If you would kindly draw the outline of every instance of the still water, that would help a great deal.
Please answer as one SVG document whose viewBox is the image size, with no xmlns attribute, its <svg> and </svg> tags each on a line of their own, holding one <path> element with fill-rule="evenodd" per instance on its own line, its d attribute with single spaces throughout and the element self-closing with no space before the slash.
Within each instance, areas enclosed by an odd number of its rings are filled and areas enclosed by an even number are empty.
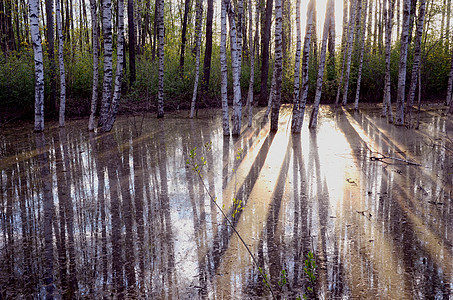
<svg viewBox="0 0 453 300">
<path fill-rule="evenodd" d="M 319 299 L 453 299 L 453 202 L 452 197 L 453 145 L 447 134 L 453 132 L 453 121 L 434 109 L 424 109 L 420 130 L 392 126 L 379 117 L 379 108 L 365 107 L 358 112 L 325 106 L 321 110 L 317 130 L 308 130 L 305 125 L 300 137 L 290 134 L 290 109 L 281 110 L 279 132 L 270 134 L 268 123 L 262 121 L 263 111 L 256 111 L 253 127 L 244 129 L 239 138 L 224 138 L 219 110 L 200 110 L 198 119 L 189 120 L 186 112 L 170 113 L 158 121 L 154 115 L 119 117 L 111 134 L 86 132 L 87 120 L 69 121 L 65 129 L 49 123 L 45 133 L 32 133 L 32 124 L 15 124 L 4 129 L 0 134 L 0 299 L 102 299 L 270 299 L 270 294 L 250 256 L 215 204 L 222 207 L 268 277 L 276 296 L 288 299 L 300 298 L 312 286 Z M 207 161 L 200 171 L 202 179 L 185 163 L 195 146 L 198 159 Z M 314 285 L 304 271 L 306 256 L 309 251 L 314 253 L 316 264 Z"/>
</svg>

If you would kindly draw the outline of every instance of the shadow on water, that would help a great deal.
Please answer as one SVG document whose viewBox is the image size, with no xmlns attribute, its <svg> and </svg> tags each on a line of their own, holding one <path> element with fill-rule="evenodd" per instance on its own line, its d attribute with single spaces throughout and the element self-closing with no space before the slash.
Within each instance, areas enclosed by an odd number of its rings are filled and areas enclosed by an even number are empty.
<svg viewBox="0 0 453 300">
<path fill-rule="evenodd" d="M 235 210 L 233 198 L 241 200 L 243 208 L 234 215 L 233 223 L 268 276 L 275 291 L 283 298 L 293 299 L 304 294 L 310 284 L 304 271 L 306 255 L 310 251 L 314 252 L 317 266 L 315 292 L 319 299 L 450 299 L 453 294 L 453 212 L 451 199 L 453 160 L 445 133 L 453 129 L 453 122 L 432 110 L 423 111 L 421 129 L 417 131 L 387 124 L 377 109 L 364 107 L 357 113 L 344 109 L 321 108 L 317 130 L 304 129 L 300 135 L 292 135 L 287 125 L 291 111 L 284 107 L 279 121 L 281 129 L 276 133 L 269 133 L 269 124 L 260 122 L 264 111 L 256 111 L 253 128 L 247 128 L 239 138 L 223 137 L 220 117 L 213 117 L 211 111 L 204 111 L 199 119 L 189 120 L 176 112 L 164 120 L 145 117 L 141 136 L 130 119 L 120 118 L 111 134 L 81 132 L 85 121 L 70 121 L 65 129 L 52 126 L 44 133 L 37 134 L 11 127 L 2 132 L 0 144 L 0 299 L 67 299 L 78 298 L 101 299 L 264 299 L 271 298 L 248 254 L 210 198 L 203 184 L 185 163 L 191 149 L 196 146 L 198 153 L 206 158 L 203 179 L 206 187 L 230 218 Z M 282 269 L 286 272 L 287 284 L 278 286 Z M 211 143 L 212 151 L 204 151 L 205 143 Z"/>
</svg>

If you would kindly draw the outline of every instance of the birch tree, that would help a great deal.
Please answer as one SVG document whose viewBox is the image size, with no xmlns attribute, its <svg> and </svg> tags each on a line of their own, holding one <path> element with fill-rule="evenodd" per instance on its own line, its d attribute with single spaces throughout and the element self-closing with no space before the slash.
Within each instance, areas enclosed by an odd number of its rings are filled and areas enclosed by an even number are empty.
<svg viewBox="0 0 453 300">
<path fill-rule="evenodd" d="M 43 58 L 43 54 L 40 34 L 39 27 L 39 17 L 40 13 L 38 0 L 29 0 L 30 29 L 32 44 L 33 44 L 35 76 L 35 106 L 34 129 L 35 132 L 42 132 L 44 129 L 44 79 Z"/>
<path fill-rule="evenodd" d="M 347 19 L 348 13 L 348 0 L 344 0 L 343 3 L 343 27 L 342 38 L 341 47 L 343 55 L 342 56 L 341 74 L 339 80 L 336 97 L 335 105 L 338 105 L 341 93 L 341 89 L 343 81 L 344 75 L 344 71 L 346 59 L 347 47 L 347 33 L 348 23 Z"/>
<path fill-rule="evenodd" d="M 112 19 L 111 0 L 102 0 L 103 13 L 102 14 L 102 23 L 104 46 L 104 67 L 103 90 L 102 99 L 100 111 L 100 116 L 98 122 L 98 127 L 102 127 L 107 119 L 111 99 L 113 70 L 112 63 L 113 65 L 112 56 L 113 51 L 112 38 Z"/>
<path fill-rule="evenodd" d="M 195 109 L 197 94 L 199 78 L 200 53 L 201 41 L 202 18 L 203 8 L 202 4 L 202 0 L 197 0 L 196 5 L 196 28 L 195 37 L 196 43 L 195 50 L 196 54 L 195 71 L 195 76 L 193 94 L 191 104 L 190 118 L 193 118 L 195 111 Z"/>
<path fill-rule="evenodd" d="M 390 124 L 393 122 L 393 114 L 391 104 L 391 76 L 390 72 L 391 54 L 391 40 L 393 23 L 392 23 L 395 0 L 388 0 L 388 6 L 386 22 L 385 27 L 386 27 L 385 34 L 385 68 L 384 89 L 383 104 L 382 108 L 381 117 L 385 117 L 388 115 Z M 384 6 L 387 2 L 387 0 L 384 0 Z M 386 12 L 385 7 L 384 8 L 384 12 Z"/>
<path fill-rule="evenodd" d="M 420 0 L 419 14 L 416 29 L 416 37 L 414 51 L 414 57 L 412 67 L 412 72 L 411 76 L 410 87 L 408 95 L 408 99 L 406 109 L 406 113 L 409 125 L 411 121 L 412 107 L 414 102 L 417 84 L 417 79 L 419 72 L 421 60 L 421 43 L 422 39 L 424 22 L 425 12 L 426 0 Z"/>
<path fill-rule="evenodd" d="M 156 0 L 156 3 L 158 3 L 158 41 L 159 45 L 158 50 L 158 56 L 159 60 L 158 65 L 158 95 L 157 118 L 164 118 L 164 0 Z"/>
<path fill-rule="evenodd" d="M 450 114 L 453 113 L 453 71 L 453 51 L 452 49 L 451 61 L 451 65 L 449 75 L 448 83 L 446 100 L 446 104 L 450 106 L 449 112 Z"/>
<path fill-rule="evenodd" d="M 401 36 L 401 44 L 400 57 L 398 79 L 397 95 L 396 110 L 396 116 L 395 125 L 404 125 L 404 112 L 405 92 L 407 61 L 408 44 L 409 26 L 410 12 L 411 0 L 404 0 L 403 16 L 403 20 Z"/>
<path fill-rule="evenodd" d="M 294 85 L 293 102 L 292 121 L 291 128 L 294 133 L 294 128 L 298 121 L 300 100 L 299 96 L 300 92 L 300 80 L 299 76 L 300 72 L 300 64 L 301 42 L 301 37 L 300 16 L 300 0 L 296 0 L 296 31 L 297 37 L 295 58 L 294 77 Z"/>
<path fill-rule="evenodd" d="M 313 107 L 309 123 L 309 128 L 316 128 L 317 124 L 317 118 L 322 91 L 322 87 L 324 71 L 326 56 L 327 41 L 329 28 L 330 18 L 334 16 L 334 0 L 328 0 L 326 8 L 326 14 L 323 31 L 323 35 L 319 65 L 318 71 L 317 82 L 315 97 Z"/>
<path fill-rule="evenodd" d="M 311 38 L 313 26 L 313 18 L 314 12 L 315 0 L 311 0 L 308 4 L 307 11 L 307 18 L 302 59 L 302 89 L 299 94 L 299 98 L 294 105 L 295 109 L 293 107 L 293 118 L 291 127 L 293 133 L 300 133 L 303 122 L 306 103 L 307 99 L 308 91 L 308 73 L 309 59 Z"/>
<path fill-rule="evenodd" d="M 203 70 L 202 91 L 204 95 L 206 92 L 207 94 L 210 80 L 211 66 L 212 49 L 213 23 L 213 17 L 214 11 L 213 4 L 213 0 L 207 0 L 206 24 L 206 40 L 204 57 Z"/>
<path fill-rule="evenodd" d="M 112 128 L 115 121 L 118 110 L 120 100 L 121 96 L 121 90 L 123 73 L 124 53 L 124 0 L 118 0 L 118 29 L 117 52 L 117 61 L 115 81 L 115 85 L 114 89 L 113 98 L 109 109 L 108 116 L 104 124 L 103 123 L 102 131 L 109 132 Z"/>
<path fill-rule="evenodd" d="M 265 17 L 265 24 L 262 33 L 261 38 L 262 36 L 261 43 L 262 48 L 261 55 L 261 83 L 259 103 L 261 105 L 265 105 L 267 101 L 268 96 L 267 91 L 268 78 L 269 64 L 269 45 L 271 28 L 272 18 L 272 14 L 273 0 L 266 0 Z"/>
<path fill-rule="evenodd" d="M 275 22 L 275 66 L 274 64 L 275 72 L 275 81 L 276 79 L 275 88 L 275 93 L 272 106 L 271 118 L 270 131 L 275 132 L 278 130 L 278 124 L 279 114 L 281 102 L 281 95 L 282 73 L 282 65 L 283 61 L 282 48 L 282 0 L 275 0 L 275 9 L 276 13 Z"/>
<path fill-rule="evenodd" d="M 231 49 L 233 81 L 233 100 L 232 123 L 232 135 L 236 136 L 240 135 L 241 125 L 241 113 L 242 109 L 241 104 L 240 74 L 241 70 L 240 61 L 240 53 L 241 49 L 238 43 L 235 16 L 230 0 L 222 0 L 225 1 L 225 6 L 228 16 L 230 32 L 230 39 Z"/>
<path fill-rule="evenodd" d="M 221 77 L 221 92 L 222 114 L 222 122 L 223 134 L 228 137 L 230 133 L 229 124 L 228 101 L 227 88 L 228 76 L 226 51 L 227 35 L 227 19 L 226 6 L 225 1 L 221 0 L 221 28 L 220 51 L 220 55 Z"/>
<path fill-rule="evenodd" d="M 252 110 L 254 94 L 254 78 L 255 74 L 254 70 L 255 66 L 255 42 L 256 38 L 254 39 L 252 38 L 253 32 L 253 28 L 252 5 L 252 1 L 250 0 L 248 1 L 249 11 L 249 30 L 250 64 L 250 76 L 248 94 L 247 100 L 248 118 L 248 127 L 252 126 L 253 115 Z M 255 28 L 258 28 L 259 24 L 259 8 L 257 5 L 256 12 L 256 16 L 255 20 L 256 24 Z M 257 34 L 257 29 L 255 33 Z"/>
<path fill-rule="evenodd" d="M 129 71 L 130 85 L 132 86 L 134 83 L 136 79 L 136 31 L 135 27 L 134 4 L 134 0 L 128 0 L 128 17 L 129 51 Z"/>
<path fill-rule="evenodd" d="M 349 80 L 351 63 L 353 46 L 354 36 L 354 29 L 356 21 L 357 11 L 357 7 L 358 1 L 362 1 L 360 0 L 352 0 L 352 6 L 351 6 L 348 30 L 347 55 L 344 84 L 343 93 L 343 99 L 342 104 L 343 106 L 347 104 Z"/>
<path fill-rule="evenodd" d="M 367 0 L 362 0 L 364 1 L 363 5 L 364 7 L 363 9 L 365 13 L 364 12 L 363 20 L 361 28 L 362 33 L 361 38 L 362 38 L 360 47 L 359 68 L 358 72 L 357 85 L 355 98 L 354 105 L 355 110 L 358 110 L 358 105 L 360 94 L 361 81 L 362 75 L 363 61 L 365 42 L 365 34 L 367 26 L 367 4 L 368 4 Z"/>
<path fill-rule="evenodd" d="M 63 55 L 64 43 L 62 31 L 61 13 L 59 0 L 55 0 L 56 14 L 56 25 L 59 45 L 58 46 L 58 56 L 60 76 L 60 96 L 59 119 L 59 126 L 62 127 L 65 125 L 65 113 L 66 91 L 65 68 Z"/>
<path fill-rule="evenodd" d="M 99 70 L 98 72 L 99 66 L 99 56 L 98 52 L 99 44 L 98 30 L 97 11 L 97 5 L 96 0 L 90 0 L 90 4 L 92 25 L 92 29 L 93 65 L 93 73 L 92 92 L 91 105 L 90 110 L 90 114 L 88 128 L 89 131 L 93 131 L 95 127 L 95 116 L 97 105 L 98 94 Z"/>
</svg>

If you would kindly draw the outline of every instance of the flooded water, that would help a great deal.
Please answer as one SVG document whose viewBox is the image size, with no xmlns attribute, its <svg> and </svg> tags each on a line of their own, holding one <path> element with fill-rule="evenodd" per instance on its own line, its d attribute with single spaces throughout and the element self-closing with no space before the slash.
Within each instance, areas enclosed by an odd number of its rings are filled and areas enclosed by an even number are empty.
<svg viewBox="0 0 453 300">
<path fill-rule="evenodd" d="M 51 123 L 45 133 L 32 133 L 32 125 L 7 127 L 0 135 L 0 299 L 86 298 L 95 299 L 270 299 L 271 296 L 249 254 L 216 206 L 222 207 L 268 277 L 277 298 L 294 299 L 303 295 L 311 285 L 319 299 L 453 299 L 453 202 L 452 198 L 453 146 L 445 134 L 453 131 L 453 121 L 433 109 L 423 111 L 420 131 L 391 125 L 379 117 L 379 108 L 365 107 L 359 112 L 325 106 L 321 108 L 317 130 L 308 130 L 305 125 L 301 136 L 290 135 L 289 108 L 282 109 L 279 132 L 269 133 L 269 124 L 261 122 L 263 111 L 256 113 L 253 127 L 245 130 L 239 138 L 223 138 L 219 110 L 201 110 L 198 119 L 190 120 L 185 112 L 169 114 L 161 121 L 149 116 L 120 118 L 110 134 L 90 133 L 86 131 L 86 120 L 68 122 L 65 129 Z M 197 146 L 197 159 L 207 161 L 201 170 L 202 179 L 186 164 L 190 151 Z M 315 284 L 311 284 L 304 269 L 308 251 L 313 252 L 316 261 Z M 282 270 L 286 273 L 286 284 L 279 286 Z M 243 208 L 235 209 L 239 200 Z M 209 143 L 211 151 L 202 146 Z"/>
</svg>

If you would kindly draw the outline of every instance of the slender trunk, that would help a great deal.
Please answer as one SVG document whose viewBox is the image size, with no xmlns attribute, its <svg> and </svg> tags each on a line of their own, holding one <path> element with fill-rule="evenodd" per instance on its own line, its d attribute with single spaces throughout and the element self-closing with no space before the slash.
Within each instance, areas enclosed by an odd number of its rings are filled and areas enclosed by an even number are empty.
<svg viewBox="0 0 453 300">
<path fill-rule="evenodd" d="M 385 48 L 385 65 L 386 63 L 385 69 L 384 90 L 383 105 L 381 115 L 383 117 L 389 116 L 389 122 L 392 123 L 393 121 L 393 116 L 391 104 L 391 76 L 390 72 L 391 62 L 391 43 L 392 29 L 393 25 L 392 23 L 393 15 L 393 11 L 395 0 L 384 0 L 384 4 L 388 2 L 388 8 L 386 22 L 385 27 L 386 25 Z"/>
<path fill-rule="evenodd" d="M 357 86 L 354 104 L 355 110 L 358 110 L 358 104 L 360 95 L 361 79 L 362 75 L 363 61 L 365 42 L 365 34 L 367 26 L 367 16 L 366 12 L 367 8 L 367 0 L 362 0 L 364 1 L 363 5 L 365 5 L 363 9 L 365 13 L 364 14 L 363 20 L 361 28 L 362 32 L 362 38 L 360 48 L 359 69 L 358 71 Z"/>
<path fill-rule="evenodd" d="M 343 93 L 343 97 L 342 106 L 346 105 L 348 96 L 349 79 L 351 63 L 353 46 L 354 36 L 354 30 L 355 22 L 357 14 L 357 2 L 362 0 L 352 0 L 353 2 L 351 7 L 350 14 L 348 34 L 348 50 L 346 66 L 345 75 L 345 79 Z"/>
<path fill-rule="evenodd" d="M 283 56 L 282 52 L 282 0 L 276 0 L 275 5 L 276 16 L 275 23 L 275 66 L 274 64 L 276 81 L 275 86 L 275 93 L 272 106 L 271 118 L 270 131 L 275 133 L 278 129 L 279 114 L 281 102 L 281 95 L 282 73 Z"/>
<path fill-rule="evenodd" d="M 98 127 L 102 127 L 107 120 L 108 114 L 110 107 L 112 88 L 113 66 L 112 55 L 113 51 L 112 46 L 112 17 L 111 0 L 103 0 L 103 14 L 102 16 L 103 20 L 102 24 L 103 24 L 104 55 L 104 71 L 103 88 L 102 103 L 101 101 L 100 116 L 98 122 Z"/>
<path fill-rule="evenodd" d="M 196 55 L 195 72 L 195 76 L 193 94 L 191 104 L 190 118 L 194 118 L 196 100 L 197 96 L 199 76 L 200 54 L 202 27 L 202 21 L 203 7 L 202 0 L 196 0 L 196 23 L 195 28 L 196 32 L 195 33 L 196 45 L 195 49 Z"/>
<path fill-rule="evenodd" d="M 213 17 L 214 11 L 213 4 L 213 0 L 207 0 L 207 4 L 206 27 L 206 41 L 204 59 L 203 69 L 203 73 L 202 90 L 204 95 L 208 92 L 210 80 L 211 65 L 212 49 L 212 38 L 213 32 L 212 28 L 213 24 Z"/>
<path fill-rule="evenodd" d="M 423 32 L 424 21 L 426 0 L 420 0 L 419 12 L 416 30 L 416 36 L 414 52 L 414 57 L 413 61 L 411 78 L 407 104 L 406 109 L 407 120 L 410 125 L 411 122 L 412 107 L 414 102 L 417 84 L 417 78 L 419 71 L 421 59 L 421 43 Z"/>
<path fill-rule="evenodd" d="M 412 35 L 414 23 L 415 18 L 415 14 L 416 10 L 417 0 L 411 0 L 411 6 L 409 24 L 409 28 L 408 41 L 408 45 L 410 45 L 412 41 Z"/>
<path fill-rule="evenodd" d="M 136 33 L 134 13 L 134 1 L 132 0 L 128 0 L 128 23 L 129 45 L 129 82 L 130 86 L 133 86 L 135 82 L 136 78 L 136 52 L 135 54 L 136 48 Z"/>
<path fill-rule="evenodd" d="M 321 49 L 321 53 L 318 72 L 317 83 L 315 97 L 309 125 L 310 128 L 315 128 L 317 125 L 317 118 L 322 91 L 322 87 L 324 70 L 326 53 L 328 32 L 329 27 L 330 17 L 334 16 L 334 0 L 328 0 L 326 8 L 326 14 L 324 26 L 323 31 L 323 36 Z"/>
<path fill-rule="evenodd" d="M 234 12 L 231 5 L 230 0 L 222 0 L 226 2 L 225 3 L 229 21 L 231 48 L 232 65 L 233 81 L 233 101 L 232 124 L 232 135 L 236 136 L 240 135 L 241 125 L 241 100 L 240 77 L 240 72 L 241 68 L 240 63 L 240 54 L 241 48 L 238 43 L 235 19 Z"/>
<path fill-rule="evenodd" d="M 294 86 L 293 101 L 292 122 L 291 127 L 293 132 L 295 131 L 295 127 L 298 122 L 299 112 L 300 96 L 299 98 L 300 90 L 300 80 L 299 76 L 300 72 L 300 63 L 301 43 L 301 39 L 300 16 L 300 0 L 296 0 L 296 30 L 297 38 L 295 58 L 294 77 Z"/>
<path fill-rule="evenodd" d="M 267 88 L 269 65 L 269 47 L 271 26 L 272 16 L 272 12 L 273 0 L 266 0 L 265 19 L 265 24 L 264 29 L 262 32 L 261 47 L 262 45 L 261 61 L 261 83 L 259 104 L 263 106 L 267 103 L 268 94 L 267 96 Z"/>
<path fill-rule="evenodd" d="M 264 119 L 268 118 L 269 114 L 270 113 L 273 101 L 273 99 L 275 96 L 276 75 L 275 68 L 275 61 L 274 64 L 272 75 L 271 85 L 268 99 L 267 108 L 264 115 Z"/>
<path fill-rule="evenodd" d="M 117 51 L 117 64 L 116 69 L 115 84 L 112 102 L 108 113 L 108 117 L 105 122 L 101 130 L 108 133 L 112 128 L 115 121 L 118 109 L 121 96 L 121 91 L 123 74 L 124 60 L 124 0 L 118 0 L 118 28 Z"/>
<path fill-rule="evenodd" d="M 91 105 L 89 121 L 88 128 L 89 131 L 93 131 L 95 127 L 95 116 L 97 105 L 98 94 L 99 70 L 98 72 L 99 66 L 99 56 L 98 52 L 99 44 L 98 30 L 97 11 L 97 5 L 96 0 L 90 0 L 91 15 L 92 25 L 92 37 L 93 43 L 92 41 L 93 53 L 93 73 L 92 92 Z"/>
<path fill-rule="evenodd" d="M 453 100 L 452 102 L 453 98 L 453 49 L 452 51 L 451 60 L 451 64 L 450 69 L 448 83 L 446 101 L 446 105 L 450 105 L 450 109 L 449 113 L 453 113 Z"/>
<path fill-rule="evenodd" d="M 50 63 L 50 105 L 51 111 L 56 111 L 57 106 L 56 95 L 56 69 L 54 45 L 54 26 L 53 13 L 54 15 L 53 6 L 53 0 L 45 0 L 46 12 L 47 27 L 46 25 L 47 32 L 47 41 L 48 47 L 47 52 Z"/>
<path fill-rule="evenodd" d="M 398 82 L 397 93 L 396 114 L 396 118 L 395 125 L 404 125 L 404 110 L 406 78 L 407 60 L 408 42 L 409 26 L 410 10 L 411 0 L 404 0 L 404 9 L 403 24 L 401 36 L 401 45 L 400 56 Z"/>
<path fill-rule="evenodd" d="M 254 91 L 254 80 L 255 72 L 254 74 L 255 62 L 255 43 L 253 37 L 252 39 L 253 33 L 253 23 L 252 8 L 252 4 L 251 0 L 248 1 L 249 11 L 249 44 L 250 50 L 250 76 L 248 94 L 247 100 L 248 120 L 248 127 L 251 127 L 253 118 L 252 112 Z M 257 6 L 256 13 L 256 28 L 258 28 L 258 22 L 259 10 Z"/>
<path fill-rule="evenodd" d="M 314 12 L 315 0 L 311 0 L 308 4 L 307 13 L 307 19 L 302 58 L 302 90 L 299 96 L 297 111 L 297 116 L 293 109 L 292 133 L 300 133 L 302 127 L 304 116 L 305 108 L 307 100 L 308 90 L 308 75 L 309 59 L 311 38 L 313 26 L 313 16 Z"/>
<path fill-rule="evenodd" d="M 344 69 L 346 60 L 347 46 L 347 33 L 348 23 L 347 19 L 348 13 L 348 0 L 344 0 L 343 5 L 343 25 L 342 40 L 341 45 L 342 57 L 341 74 L 339 80 L 336 97 L 335 103 L 336 107 L 339 103 L 339 101 L 341 93 L 341 89 L 343 81 L 344 75 Z"/>
<path fill-rule="evenodd" d="M 56 25 L 58 37 L 59 44 L 58 49 L 58 55 L 60 75 L 60 96 L 59 119 L 59 126 L 62 127 L 65 125 L 65 111 L 66 93 L 66 89 L 65 70 L 63 53 L 64 45 L 62 30 L 61 13 L 59 0 L 55 0 L 56 10 Z"/>
<path fill-rule="evenodd" d="M 185 0 L 184 14 L 182 28 L 181 40 L 180 53 L 180 60 L 179 64 L 180 68 L 180 73 L 184 75 L 184 66 L 185 56 L 186 36 L 187 26 L 189 10 L 190 10 L 190 0 Z"/>
<path fill-rule="evenodd" d="M 446 19 L 446 30 L 445 34 L 446 48 L 447 52 L 450 48 L 450 42 L 451 44 L 450 37 L 450 33 L 451 27 L 450 29 L 451 11 L 452 5 L 451 0 L 447 0 Z"/>
<path fill-rule="evenodd" d="M 228 105 L 227 85 L 228 77 L 226 48 L 227 38 L 227 26 L 226 5 L 224 1 L 221 1 L 221 29 L 220 52 L 221 79 L 221 92 L 222 114 L 222 122 L 223 132 L 225 136 L 229 136 L 230 134 L 229 124 Z"/>
<path fill-rule="evenodd" d="M 158 31 L 159 29 L 159 18 L 160 20 L 159 13 L 159 8 L 161 0 L 155 0 L 154 16 L 153 23 L 153 33 L 152 52 L 152 59 L 153 63 L 155 59 L 156 48 Z"/>
<path fill-rule="evenodd" d="M 35 111 L 34 132 L 40 132 L 44 130 L 44 81 L 43 58 L 43 54 L 40 34 L 39 29 L 39 0 L 29 0 L 30 26 L 31 37 L 33 45 L 34 58 L 35 76 Z"/>
<path fill-rule="evenodd" d="M 158 106 L 157 117 L 160 118 L 164 117 L 164 0 L 159 0 L 158 11 L 158 40 L 159 44 L 158 53 L 159 62 L 158 89 Z"/>
</svg>

